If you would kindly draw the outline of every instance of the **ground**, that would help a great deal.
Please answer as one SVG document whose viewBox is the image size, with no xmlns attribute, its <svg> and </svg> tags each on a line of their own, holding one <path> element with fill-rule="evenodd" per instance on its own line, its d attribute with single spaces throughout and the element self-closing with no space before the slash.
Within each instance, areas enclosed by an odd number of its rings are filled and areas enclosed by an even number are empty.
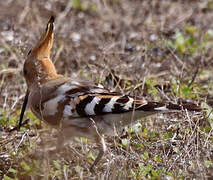
<svg viewBox="0 0 213 180">
<path fill-rule="evenodd" d="M 65 0 L 37 1 L 8 0 L 0 2 L 0 135 L 0 178 L 7 180 L 14 179 L 213 179 L 213 117 L 212 113 L 213 99 L 213 50 L 213 0 L 202 1 L 190 0 L 151 0 L 147 1 L 137 0 L 87 0 Z M 113 91 L 120 91 L 126 94 L 143 96 L 152 101 L 169 101 L 175 103 L 182 101 L 188 101 L 199 104 L 205 109 L 200 113 L 188 112 L 184 111 L 179 113 L 161 114 L 142 119 L 134 126 L 125 127 L 123 131 L 114 137 L 106 137 L 107 151 L 94 173 L 90 173 L 89 168 L 97 154 L 97 145 L 84 138 L 78 138 L 63 147 L 62 151 L 55 153 L 49 149 L 55 146 L 56 131 L 41 122 L 28 110 L 25 115 L 25 119 L 29 118 L 30 122 L 19 130 L 11 133 L 7 132 L 17 125 L 21 107 L 27 87 L 22 74 L 22 69 L 24 61 L 28 52 L 37 41 L 51 15 L 56 15 L 55 30 L 55 39 L 52 55 L 52 59 L 59 73 L 72 77 L 84 78 L 95 83 L 100 84 Z"/>
</svg>

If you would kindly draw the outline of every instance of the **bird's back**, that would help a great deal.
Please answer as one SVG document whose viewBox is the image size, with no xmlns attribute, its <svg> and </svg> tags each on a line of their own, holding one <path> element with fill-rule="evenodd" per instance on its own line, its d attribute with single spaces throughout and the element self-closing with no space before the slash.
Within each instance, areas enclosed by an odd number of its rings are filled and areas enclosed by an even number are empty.
<svg viewBox="0 0 213 180">
<path fill-rule="evenodd" d="M 61 77 L 41 85 L 40 89 L 35 90 L 35 93 L 30 94 L 31 109 L 36 114 L 38 118 L 45 121 L 54 126 L 61 124 L 66 127 L 71 126 L 82 128 L 90 128 L 94 123 L 102 133 L 106 133 L 114 128 L 119 128 L 129 124 L 143 117 L 159 112 L 179 111 L 182 109 L 187 109 L 197 111 L 196 107 L 188 106 L 189 107 L 169 103 L 157 102 L 149 102 L 141 97 L 125 95 L 115 92 L 111 92 L 106 89 L 96 86 L 91 83 L 83 81 L 75 80 L 68 78 Z"/>
</svg>

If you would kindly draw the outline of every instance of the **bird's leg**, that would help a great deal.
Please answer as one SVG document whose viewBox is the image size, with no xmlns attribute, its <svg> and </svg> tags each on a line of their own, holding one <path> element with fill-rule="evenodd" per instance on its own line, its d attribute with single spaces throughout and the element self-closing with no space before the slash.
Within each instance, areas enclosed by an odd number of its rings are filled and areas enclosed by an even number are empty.
<svg viewBox="0 0 213 180">
<path fill-rule="evenodd" d="M 61 151 L 65 141 L 65 138 L 62 130 L 59 130 L 57 140 L 56 148 L 56 152 L 60 152 Z"/>
<path fill-rule="evenodd" d="M 104 153 L 106 150 L 107 149 L 106 146 L 104 139 L 104 137 L 102 136 L 100 137 L 98 137 L 98 148 L 99 146 L 98 150 L 99 148 L 99 153 L 93 164 L 92 164 L 90 168 L 90 172 L 94 173 L 94 169 L 93 169 L 98 163 L 101 159 L 103 157 Z"/>
</svg>

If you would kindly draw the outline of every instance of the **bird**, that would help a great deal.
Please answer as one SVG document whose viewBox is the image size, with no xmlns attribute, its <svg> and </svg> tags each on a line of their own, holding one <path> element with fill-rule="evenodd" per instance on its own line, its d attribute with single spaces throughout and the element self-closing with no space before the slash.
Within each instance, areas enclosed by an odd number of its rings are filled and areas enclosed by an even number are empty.
<svg viewBox="0 0 213 180">
<path fill-rule="evenodd" d="M 29 52 L 24 63 L 23 69 L 23 73 L 27 86 L 27 91 L 22 109 L 19 125 L 21 125 L 22 118 L 27 104 L 38 119 L 45 122 L 55 128 L 60 129 L 60 135 L 58 139 L 58 145 L 62 146 L 65 139 L 70 139 L 74 137 L 83 137 L 91 139 L 97 144 L 99 152 L 90 168 L 91 172 L 101 159 L 103 156 L 107 148 L 104 139 L 104 135 L 113 135 L 116 129 L 119 129 L 136 121 L 144 117 L 161 112 L 179 112 L 183 110 L 200 112 L 201 110 L 200 106 L 192 103 L 178 104 L 174 104 L 170 102 L 148 102 L 145 97 L 134 96 L 123 94 L 119 92 L 112 92 L 106 88 L 100 87 L 91 82 L 80 79 L 75 79 L 58 74 L 55 66 L 50 58 L 51 50 L 53 45 L 54 33 L 54 16 L 51 16 L 47 24 L 44 32 L 40 39 L 37 43 Z"/>
</svg>

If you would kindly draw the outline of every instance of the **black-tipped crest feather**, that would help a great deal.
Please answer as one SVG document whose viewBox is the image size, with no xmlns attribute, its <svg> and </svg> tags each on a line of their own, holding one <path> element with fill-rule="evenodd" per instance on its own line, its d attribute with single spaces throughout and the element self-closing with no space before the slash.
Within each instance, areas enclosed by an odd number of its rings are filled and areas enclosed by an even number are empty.
<svg viewBox="0 0 213 180">
<path fill-rule="evenodd" d="M 52 15 L 48 22 L 46 28 L 46 32 L 49 30 L 54 30 L 54 25 L 55 17 L 53 16 Z"/>
</svg>

